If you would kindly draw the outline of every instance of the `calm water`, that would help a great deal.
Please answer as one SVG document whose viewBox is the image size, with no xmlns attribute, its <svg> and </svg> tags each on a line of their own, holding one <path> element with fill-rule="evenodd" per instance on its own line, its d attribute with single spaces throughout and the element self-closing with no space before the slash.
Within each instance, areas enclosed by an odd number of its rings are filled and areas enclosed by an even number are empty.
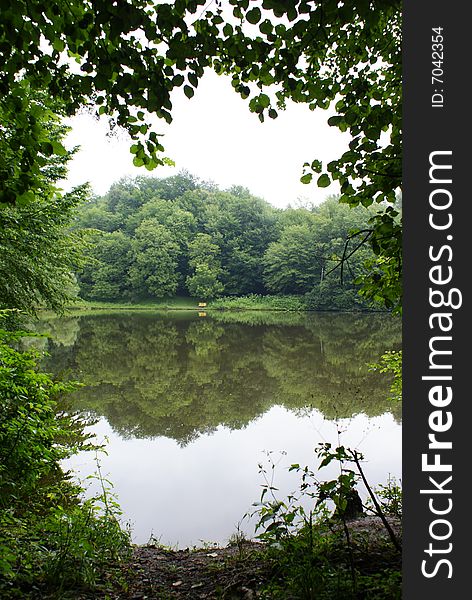
<svg viewBox="0 0 472 600">
<path fill-rule="evenodd" d="M 286 467 L 295 462 L 316 467 L 315 446 L 324 441 L 358 448 L 366 458 L 365 470 L 372 483 L 385 482 L 389 474 L 401 477 L 401 439 L 400 408 L 387 400 L 389 381 L 366 368 L 386 350 L 400 347 L 400 322 L 385 315 L 374 315 L 242 313 L 199 317 L 197 313 L 164 313 L 122 312 L 44 320 L 39 328 L 53 337 L 42 341 L 48 351 L 47 369 L 63 377 L 78 379 L 87 385 L 73 395 L 73 408 L 99 417 L 92 429 L 107 445 L 107 455 L 99 456 L 103 473 L 111 480 L 124 513 L 123 519 L 131 523 L 135 542 L 146 542 L 151 534 L 165 544 L 183 547 L 208 542 L 225 543 L 238 525 L 250 535 L 254 532 L 250 521 L 241 518 L 259 498 L 262 479 L 258 465 L 270 466 L 266 451 L 277 464 L 274 477 L 280 498 L 297 488 L 297 479 Z M 67 464 L 82 478 L 94 473 L 96 466 L 93 455 L 81 454 Z M 322 470 L 320 478 L 334 476 L 336 471 Z M 96 484 L 92 479 L 89 494 Z"/>
</svg>

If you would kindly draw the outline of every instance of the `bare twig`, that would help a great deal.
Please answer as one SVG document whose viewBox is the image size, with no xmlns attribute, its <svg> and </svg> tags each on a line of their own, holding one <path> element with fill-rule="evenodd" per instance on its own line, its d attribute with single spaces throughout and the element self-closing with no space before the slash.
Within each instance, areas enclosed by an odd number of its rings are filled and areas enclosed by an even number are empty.
<svg viewBox="0 0 472 600">
<path fill-rule="evenodd" d="M 395 548 L 400 552 L 402 551 L 401 545 L 396 536 L 392 528 L 388 522 L 382 509 L 366 478 L 360 463 L 359 455 L 357 451 L 351 451 L 353 460 L 357 468 L 365 486 L 371 498 L 376 510 L 378 515 L 382 521 L 386 529 Z"/>
</svg>

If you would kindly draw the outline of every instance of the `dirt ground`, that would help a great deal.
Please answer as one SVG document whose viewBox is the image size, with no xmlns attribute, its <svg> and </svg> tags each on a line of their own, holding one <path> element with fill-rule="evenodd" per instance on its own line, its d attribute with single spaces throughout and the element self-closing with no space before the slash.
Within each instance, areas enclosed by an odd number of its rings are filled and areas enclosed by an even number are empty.
<svg viewBox="0 0 472 600">
<path fill-rule="evenodd" d="M 230 600 L 237 599 L 250 600 L 258 597 L 258 592 L 268 577 L 268 566 L 262 555 L 262 544 L 245 541 L 238 545 L 225 548 L 217 548 L 190 550 L 167 550 L 153 544 L 134 547 L 131 559 L 118 578 L 104 582 L 103 593 L 98 590 L 93 593 L 77 594 L 73 599 L 82 600 L 164 600 L 183 599 L 188 600 L 221 599 Z M 110 583 L 115 591 L 110 592 Z"/>
<path fill-rule="evenodd" d="M 77 594 L 74 600 L 208 600 L 212 599 L 237 600 L 254 600 L 260 596 L 260 591 L 270 578 L 270 564 L 265 556 L 263 544 L 244 541 L 236 545 L 225 548 L 215 548 L 192 550 L 168 550 L 156 545 L 139 546 L 135 547 L 130 561 L 115 581 L 110 580 L 104 584 L 103 592 L 97 591 L 93 594 Z M 378 517 L 366 517 L 349 522 L 349 527 L 356 553 L 356 565 L 366 572 L 383 566 L 400 568 L 401 557 L 388 542 L 388 536 Z M 390 523 L 398 537 L 401 537 L 401 525 L 398 520 L 390 519 Z M 391 551 L 385 551 L 390 545 Z M 110 584 L 114 591 L 110 592 Z"/>
</svg>

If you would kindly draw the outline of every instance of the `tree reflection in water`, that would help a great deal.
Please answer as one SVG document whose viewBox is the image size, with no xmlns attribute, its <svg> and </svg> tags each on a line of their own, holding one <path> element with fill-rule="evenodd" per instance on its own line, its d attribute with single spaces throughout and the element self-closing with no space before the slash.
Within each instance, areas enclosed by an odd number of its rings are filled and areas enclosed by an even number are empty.
<svg viewBox="0 0 472 600">
<path fill-rule="evenodd" d="M 121 312 L 58 318 L 42 321 L 38 329 L 51 334 L 45 368 L 57 374 L 82 381 L 86 385 L 74 394 L 71 408 L 105 417 L 115 431 L 125 438 L 169 437 L 184 445 L 204 433 L 209 433 L 222 424 L 234 430 L 243 428 L 274 405 L 280 405 L 294 412 L 315 407 L 328 419 L 345 418 L 361 413 L 373 417 L 390 411 L 399 420 L 401 407 L 388 400 L 389 379 L 369 370 L 367 365 L 376 361 L 385 350 L 399 348 L 401 336 L 400 320 L 384 314 L 325 314 L 214 312 L 201 319 L 196 313 Z"/>
</svg>

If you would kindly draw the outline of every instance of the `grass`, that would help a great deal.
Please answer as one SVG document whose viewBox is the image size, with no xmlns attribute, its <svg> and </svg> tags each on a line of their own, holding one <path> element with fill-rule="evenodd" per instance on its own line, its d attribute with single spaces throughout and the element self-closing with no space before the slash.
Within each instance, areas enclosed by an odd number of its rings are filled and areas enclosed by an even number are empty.
<svg viewBox="0 0 472 600">
<path fill-rule="evenodd" d="M 236 297 L 225 297 L 207 301 L 204 307 L 199 306 L 201 300 L 187 297 L 174 297 L 158 298 L 153 300 L 132 302 L 114 302 L 88 301 L 80 299 L 68 308 L 77 311 L 106 310 L 197 310 L 201 311 L 226 310 L 289 311 L 301 312 L 306 310 L 303 298 L 298 296 L 265 296 L 253 294 L 248 296 Z"/>
<path fill-rule="evenodd" d="M 152 300 L 144 300 L 121 302 L 88 301 L 80 299 L 67 308 L 73 312 L 88 311 L 112 311 L 137 310 L 156 311 L 160 310 L 171 311 L 197 311 L 206 313 L 227 312 L 249 311 L 291 313 L 326 312 L 325 310 L 317 310 L 308 307 L 305 296 L 293 295 L 268 295 L 251 294 L 237 297 L 229 296 L 205 301 L 201 299 L 182 296 L 157 298 Z M 328 312 L 359 312 L 359 310 L 334 310 Z M 198 306 L 203 302 L 205 306 Z"/>
<path fill-rule="evenodd" d="M 80 299 L 75 303 L 69 306 L 68 308 L 75 311 L 108 310 L 198 310 L 198 300 L 186 297 L 168 297 L 148 301 L 128 302 L 114 302 L 88 301 Z"/>
</svg>

